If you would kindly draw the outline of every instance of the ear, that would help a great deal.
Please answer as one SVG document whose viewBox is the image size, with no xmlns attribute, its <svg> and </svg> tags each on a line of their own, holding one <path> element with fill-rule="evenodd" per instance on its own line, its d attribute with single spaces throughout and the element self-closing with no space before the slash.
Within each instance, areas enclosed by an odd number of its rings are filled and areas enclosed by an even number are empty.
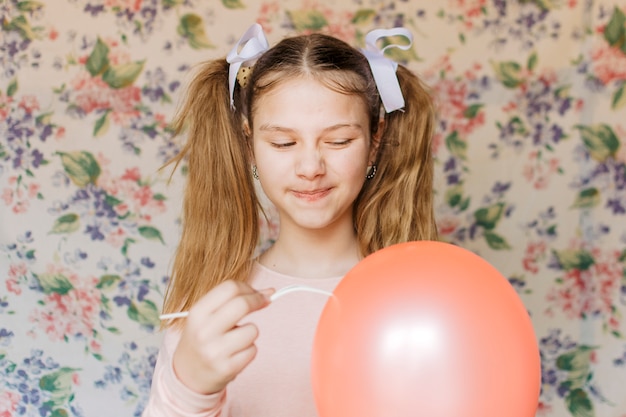
<svg viewBox="0 0 626 417">
<path fill-rule="evenodd" d="M 368 165 L 372 165 L 375 164 L 384 129 L 385 125 L 384 119 L 382 117 L 379 121 L 378 128 L 375 134 L 372 135 L 368 160 Z"/>
</svg>

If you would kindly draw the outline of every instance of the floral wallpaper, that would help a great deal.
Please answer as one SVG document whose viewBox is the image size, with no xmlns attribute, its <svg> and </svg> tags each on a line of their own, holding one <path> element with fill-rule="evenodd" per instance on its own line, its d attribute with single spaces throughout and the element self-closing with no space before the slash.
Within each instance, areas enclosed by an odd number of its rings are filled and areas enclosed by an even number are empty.
<svg viewBox="0 0 626 417">
<path fill-rule="evenodd" d="M 416 38 L 410 51 L 392 50 L 392 57 L 408 65 L 430 85 L 437 98 L 440 117 L 434 146 L 436 158 L 436 211 L 442 239 L 470 249 L 494 264 L 518 291 L 533 318 L 542 358 L 542 389 L 537 415 L 552 417 L 626 417 L 626 4 L 616 0 L 411 0 L 214 0 L 2 0 L 0 42 L 0 416 L 139 416 L 145 404 L 160 338 L 158 316 L 178 235 L 181 195 L 186 169 L 160 169 L 181 148 L 168 126 L 194 63 L 224 55 L 252 22 L 261 22 L 272 45 L 284 35 L 322 31 L 361 47 L 364 34 L 374 28 L 405 26 Z M 260 247 L 269 245 L 278 226 L 275 219 L 264 225 Z"/>
</svg>

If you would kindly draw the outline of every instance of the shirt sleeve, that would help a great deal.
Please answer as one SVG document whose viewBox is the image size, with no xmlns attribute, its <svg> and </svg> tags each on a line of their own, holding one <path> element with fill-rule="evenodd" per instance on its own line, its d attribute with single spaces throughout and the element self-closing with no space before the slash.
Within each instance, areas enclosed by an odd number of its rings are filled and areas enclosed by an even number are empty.
<svg viewBox="0 0 626 417">
<path fill-rule="evenodd" d="M 229 417 L 225 406 L 226 398 L 226 390 L 214 394 L 206 395 L 196 393 L 184 385 L 175 374 L 173 367 L 173 353 L 180 339 L 180 331 L 171 328 L 166 330 L 156 362 L 152 380 L 151 390 L 147 405 L 143 412 L 142 417 Z"/>
</svg>

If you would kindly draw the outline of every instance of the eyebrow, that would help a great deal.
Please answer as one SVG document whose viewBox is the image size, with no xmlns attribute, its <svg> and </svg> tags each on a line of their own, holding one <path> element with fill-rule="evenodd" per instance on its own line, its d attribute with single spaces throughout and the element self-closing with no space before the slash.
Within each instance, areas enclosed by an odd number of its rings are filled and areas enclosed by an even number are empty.
<svg viewBox="0 0 626 417">
<path fill-rule="evenodd" d="M 352 128 L 356 129 L 363 130 L 362 125 L 355 123 L 340 123 L 324 128 L 321 133 L 326 133 L 344 128 Z M 259 130 L 263 131 L 278 132 L 287 132 L 285 133 L 295 132 L 295 130 L 290 128 L 274 125 L 268 124 L 264 124 L 259 127 Z"/>
</svg>

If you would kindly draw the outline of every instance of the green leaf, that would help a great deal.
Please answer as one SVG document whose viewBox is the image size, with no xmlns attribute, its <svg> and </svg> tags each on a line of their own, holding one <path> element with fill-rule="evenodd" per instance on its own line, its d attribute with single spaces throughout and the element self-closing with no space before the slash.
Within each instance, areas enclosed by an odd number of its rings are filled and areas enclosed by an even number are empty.
<svg viewBox="0 0 626 417">
<path fill-rule="evenodd" d="M 222 0 L 222 3 L 226 8 L 231 9 L 238 9 L 245 8 L 245 5 L 239 0 Z"/>
<path fill-rule="evenodd" d="M 467 151 L 467 143 L 459 137 L 458 132 L 455 130 L 445 138 L 445 143 L 446 147 L 450 152 L 454 156 L 460 159 L 465 160 Z"/>
<path fill-rule="evenodd" d="M 99 137 L 105 134 L 108 130 L 110 124 L 109 121 L 109 116 L 110 112 L 108 109 L 96 122 L 94 126 L 93 135 L 95 137 Z"/>
<path fill-rule="evenodd" d="M 560 251 L 552 251 L 556 257 L 559 264 L 565 271 L 576 270 L 582 270 L 580 271 L 588 270 L 595 262 L 593 255 L 589 252 L 585 250 L 567 249 Z"/>
<path fill-rule="evenodd" d="M 593 406 L 593 404 L 588 395 L 585 391 L 579 388 L 570 391 L 567 395 L 565 399 L 566 404 L 568 409 L 573 417 L 595 417 L 595 412 Z"/>
<path fill-rule="evenodd" d="M 594 187 L 581 190 L 572 205 L 572 208 L 591 208 L 597 206 L 600 202 L 601 199 L 600 192 Z"/>
<path fill-rule="evenodd" d="M 472 119 L 476 117 L 480 110 L 483 106 L 483 104 L 472 104 L 466 108 L 463 114 L 465 118 L 470 119 Z"/>
<path fill-rule="evenodd" d="M 458 184 L 447 189 L 444 197 L 446 202 L 450 207 L 454 207 L 462 203 L 462 197 L 463 190 L 462 185 Z"/>
<path fill-rule="evenodd" d="M 148 239 L 153 240 L 158 240 L 162 243 L 165 243 L 163 239 L 160 231 L 154 227 L 150 226 L 140 226 L 138 229 L 141 236 Z"/>
<path fill-rule="evenodd" d="M 373 20 L 376 15 L 376 11 L 372 9 L 359 9 L 357 11 L 352 19 L 351 23 L 354 24 L 369 24 Z"/>
<path fill-rule="evenodd" d="M 100 277 L 98 284 L 96 286 L 97 288 L 102 290 L 106 290 L 114 286 L 117 282 L 121 281 L 121 277 L 119 275 L 115 275 L 107 274 L 109 275 L 104 275 Z"/>
<path fill-rule="evenodd" d="M 622 82 L 620 86 L 614 93 L 612 98 L 611 107 L 614 110 L 616 110 L 626 106 L 626 82 Z"/>
<path fill-rule="evenodd" d="M 56 219 L 51 231 L 51 233 L 58 234 L 65 234 L 72 233 L 78 230 L 80 225 L 79 218 L 78 214 L 71 213 L 63 215 Z"/>
<path fill-rule="evenodd" d="M 69 417 L 69 414 L 67 410 L 59 408 L 52 411 L 52 412 L 50 415 L 50 417 Z"/>
<path fill-rule="evenodd" d="M 145 61 L 139 61 L 120 65 L 113 67 L 111 66 L 106 69 L 102 76 L 102 80 L 113 89 L 120 89 L 132 85 L 141 73 L 143 69 Z"/>
<path fill-rule="evenodd" d="M 533 71 L 535 69 L 538 62 L 538 57 L 536 52 L 533 52 L 529 57 L 527 61 L 527 68 L 529 71 Z"/>
<path fill-rule="evenodd" d="M 626 16 L 622 10 L 615 5 L 611 18 L 605 27 L 603 35 L 607 42 L 613 47 L 619 48 L 626 54 Z"/>
<path fill-rule="evenodd" d="M 73 286 L 67 277 L 61 274 L 49 273 L 51 274 L 42 274 L 36 275 L 36 277 L 45 294 L 58 293 L 56 294 L 65 295 L 74 288 Z"/>
<path fill-rule="evenodd" d="M 101 172 L 99 165 L 91 153 L 84 151 L 75 151 L 73 152 L 57 152 L 61 157 L 62 164 L 65 171 L 73 182 L 80 187 L 83 187 L 91 183 L 94 185 Z"/>
<path fill-rule="evenodd" d="M 491 249 L 498 250 L 511 249 L 511 247 L 505 239 L 505 238 L 489 230 L 485 230 L 484 236 L 488 245 Z"/>
<path fill-rule="evenodd" d="M 522 68 L 520 64 L 512 61 L 507 62 L 493 63 L 491 64 L 495 72 L 497 78 L 505 87 L 510 88 L 515 88 L 522 84 L 521 73 Z"/>
<path fill-rule="evenodd" d="M 328 23 L 324 15 L 320 11 L 312 10 L 298 10 L 294 11 L 287 11 L 287 14 L 297 32 L 308 31 L 318 31 L 328 25 Z"/>
<path fill-rule="evenodd" d="M 156 306 L 151 300 L 144 300 L 140 302 L 132 302 L 127 311 L 128 317 L 133 320 L 141 324 L 148 325 L 157 325 L 159 322 L 159 312 Z"/>
<path fill-rule="evenodd" d="M 12 79 L 14 80 L 11 80 L 7 88 L 7 93 L 5 94 L 9 97 L 13 97 L 17 91 L 18 89 L 18 83 L 17 79 Z"/>
<path fill-rule="evenodd" d="M 529 3 L 534 4 L 538 7 L 544 11 L 547 11 L 555 8 L 556 6 L 554 2 L 554 0 L 520 0 L 520 3 Z"/>
<path fill-rule="evenodd" d="M 505 207 L 504 203 L 497 203 L 485 208 L 481 208 L 475 211 L 474 216 L 477 224 L 487 230 L 493 230 L 496 226 L 502 215 Z"/>
<path fill-rule="evenodd" d="M 44 7 L 44 4 L 40 2 L 34 1 L 19 1 L 17 4 L 17 9 L 22 12 L 34 12 Z"/>
<path fill-rule="evenodd" d="M 50 398 L 53 405 L 57 407 L 66 404 L 73 395 L 72 390 L 72 382 L 73 374 L 79 369 L 64 367 L 56 371 L 41 377 L 39 381 L 39 387 L 43 390 L 51 393 Z"/>
<path fill-rule="evenodd" d="M 114 327 L 108 327 L 107 330 L 108 331 L 114 334 L 118 334 L 116 335 L 122 334 L 120 330 L 118 328 Z"/>
<path fill-rule="evenodd" d="M 96 76 L 103 73 L 108 68 L 109 64 L 108 56 L 109 48 L 99 37 L 90 55 L 87 60 L 85 65 L 87 70 L 92 76 Z"/>
<path fill-rule="evenodd" d="M 131 238 L 126 238 L 124 241 L 124 243 L 121 249 L 122 254 L 125 256 L 127 256 L 129 246 L 137 241 Z"/>
<path fill-rule="evenodd" d="M 558 369 L 566 371 L 575 371 L 583 369 L 588 369 L 590 365 L 591 354 L 595 348 L 591 346 L 581 345 L 574 349 L 564 353 L 557 357 L 556 361 L 556 365 Z"/>
<path fill-rule="evenodd" d="M 204 28 L 204 21 L 199 15 L 192 13 L 182 15 L 177 30 L 180 35 L 186 38 L 192 49 L 201 49 L 214 48 L 214 47 L 207 38 Z"/>
<path fill-rule="evenodd" d="M 113 196 L 109 194 L 106 194 L 104 200 L 104 202 L 108 205 L 112 207 L 114 207 L 122 203 L 122 200 L 120 200 Z"/>
<path fill-rule="evenodd" d="M 415 61 L 420 59 L 412 47 L 408 50 L 404 50 L 399 48 L 394 47 L 388 49 L 384 51 L 385 56 L 391 59 L 396 62 L 402 62 Z M 399 36 L 389 36 L 385 37 L 380 40 L 380 47 L 384 48 L 391 44 L 396 45 L 408 45 L 408 40 L 403 36 L 397 35 Z"/>
<path fill-rule="evenodd" d="M 463 188 L 462 184 L 457 184 L 447 189 L 444 198 L 449 207 L 458 207 L 459 210 L 462 211 L 466 210 L 470 203 L 470 197 L 463 198 Z"/>
<path fill-rule="evenodd" d="M 580 131 L 584 145 L 585 145 L 593 159 L 599 162 L 603 162 L 611 156 L 614 156 L 620 145 L 619 139 L 610 126 L 606 124 L 597 124 L 588 126 L 580 125 L 573 126 Z"/>
<path fill-rule="evenodd" d="M 25 16 L 21 15 L 15 18 L 7 24 L 3 21 L 3 29 L 6 31 L 14 31 L 18 32 L 20 36 L 24 39 L 29 40 L 33 40 L 41 37 L 36 34 L 38 28 L 33 28 L 27 20 Z"/>
</svg>

